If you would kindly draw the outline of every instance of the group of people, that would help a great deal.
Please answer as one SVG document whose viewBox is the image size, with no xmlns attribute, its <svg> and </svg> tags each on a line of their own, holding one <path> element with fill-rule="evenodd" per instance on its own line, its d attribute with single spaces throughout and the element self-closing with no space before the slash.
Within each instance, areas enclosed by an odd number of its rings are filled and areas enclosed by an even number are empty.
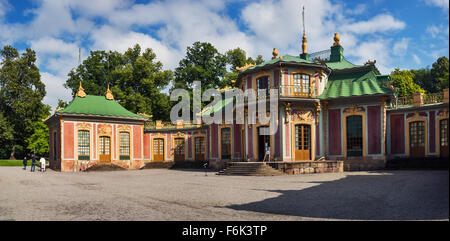
<svg viewBox="0 0 450 241">
<path fill-rule="evenodd" d="M 37 158 L 34 154 L 31 158 L 31 170 L 29 171 L 34 172 L 35 170 L 36 162 Z M 41 172 L 45 172 L 46 170 L 46 161 L 44 157 L 41 157 L 39 161 L 40 161 L 41 167 Z M 23 160 L 23 166 L 24 164 L 23 170 L 26 170 L 26 168 L 28 160 L 26 155 Z"/>
</svg>

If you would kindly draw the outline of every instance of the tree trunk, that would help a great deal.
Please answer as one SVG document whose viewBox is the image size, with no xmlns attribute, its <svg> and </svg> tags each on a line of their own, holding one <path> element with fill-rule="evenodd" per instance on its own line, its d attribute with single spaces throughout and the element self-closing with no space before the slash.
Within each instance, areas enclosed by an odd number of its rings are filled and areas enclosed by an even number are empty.
<svg viewBox="0 0 450 241">
<path fill-rule="evenodd" d="M 9 159 L 12 160 L 16 160 L 14 154 L 15 156 L 15 147 L 16 149 L 15 145 L 14 145 L 11 152 L 10 157 Z"/>
</svg>

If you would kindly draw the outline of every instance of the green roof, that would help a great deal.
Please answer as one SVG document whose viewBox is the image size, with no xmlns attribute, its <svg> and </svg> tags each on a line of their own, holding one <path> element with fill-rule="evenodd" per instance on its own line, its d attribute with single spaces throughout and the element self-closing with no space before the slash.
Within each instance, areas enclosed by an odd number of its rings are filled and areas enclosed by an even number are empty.
<svg viewBox="0 0 450 241">
<path fill-rule="evenodd" d="M 344 58 L 343 57 L 342 61 L 332 62 L 327 62 L 324 64 L 328 65 L 326 66 L 333 70 L 338 70 L 352 68 L 356 67 L 360 67 L 360 66 L 352 64 L 352 63 L 348 61 Z"/>
<path fill-rule="evenodd" d="M 304 58 L 297 57 L 295 56 L 285 55 L 280 57 L 279 57 L 252 67 L 246 69 L 241 71 L 241 72 L 245 72 L 245 71 L 254 69 L 279 62 L 287 62 L 296 63 L 300 63 L 319 64 L 312 61 L 303 59 Z"/>
<path fill-rule="evenodd" d="M 209 116 L 210 115 L 218 112 L 225 108 L 228 104 L 233 102 L 233 97 L 231 98 L 227 98 L 223 99 L 214 105 L 210 108 L 206 109 L 201 113 L 200 114 L 201 117 L 205 116 Z"/>
<path fill-rule="evenodd" d="M 64 109 L 56 112 L 58 114 L 69 114 L 90 115 L 105 116 L 110 117 L 114 117 L 137 118 L 146 119 L 148 118 L 133 113 L 127 110 L 114 100 L 107 100 L 105 96 L 98 96 L 88 95 L 83 98 L 79 97 L 75 97 L 73 101 Z"/>
<path fill-rule="evenodd" d="M 332 74 L 329 78 L 326 86 L 323 92 L 319 97 L 321 99 L 326 99 L 344 97 L 361 96 L 365 95 L 384 94 L 391 94 L 394 92 L 383 82 L 389 81 L 389 77 L 385 75 L 376 75 L 373 70 L 367 70 L 363 71 L 353 72 L 338 74 Z"/>
</svg>

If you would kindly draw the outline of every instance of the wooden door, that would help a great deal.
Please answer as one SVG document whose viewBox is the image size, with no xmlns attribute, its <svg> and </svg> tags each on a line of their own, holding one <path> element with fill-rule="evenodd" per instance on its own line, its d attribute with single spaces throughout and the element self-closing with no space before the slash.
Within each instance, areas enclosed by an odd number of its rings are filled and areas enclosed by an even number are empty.
<svg viewBox="0 0 450 241">
<path fill-rule="evenodd" d="M 100 162 L 111 162 L 111 146 L 110 137 L 106 136 L 100 136 L 99 141 L 99 156 Z"/>
<path fill-rule="evenodd" d="M 224 160 L 230 160 L 231 158 L 231 128 L 222 128 L 221 131 L 221 159 Z"/>
<path fill-rule="evenodd" d="M 175 138 L 174 143 L 175 146 L 174 151 L 174 161 L 185 161 L 185 139 L 183 138 Z"/>
<path fill-rule="evenodd" d="M 271 148 L 270 135 L 261 135 L 261 132 L 263 128 L 269 128 L 266 126 L 261 126 L 263 127 L 258 127 L 257 132 L 257 140 L 258 140 L 257 144 L 258 148 L 258 160 L 261 161 L 269 161 L 269 157 L 267 156 L 266 158 L 266 154 L 269 149 L 272 152 Z"/>
<path fill-rule="evenodd" d="M 164 139 L 157 138 L 159 139 L 153 139 L 153 157 L 154 162 L 164 162 Z"/>
<path fill-rule="evenodd" d="M 296 161 L 307 160 L 311 160 L 311 127 L 310 125 L 298 124 L 300 125 L 295 125 L 295 159 Z"/>
<path fill-rule="evenodd" d="M 195 137 L 194 140 L 195 158 L 196 161 L 204 161 L 205 159 L 206 147 L 205 142 L 205 138 L 203 137 Z"/>
<path fill-rule="evenodd" d="M 347 156 L 363 156 L 363 139 L 362 120 L 362 116 L 358 115 L 354 115 L 356 116 L 351 116 L 347 117 L 346 124 L 346 130 Z"/>
<path fill-rule="evenodd" d="M 440 156 L 443 157 L 448 158 L 449 156 L 448 137 L 448 132 L 449 134 L 448 127 L 448 120 L 450 119 L 442 119 L 444 120 L 440 120 L 440 142 L 439 140 L 440 148 Z"/>
<path fill-rule="evenodd" d="M 425 122 L 423 121 L 417 121 L 415 122 L 411 122 L 410 125 L 409 129 L 410 145 L 410 156 L 413 157 L 424 157 L 425 155 Z"/>
</svg>

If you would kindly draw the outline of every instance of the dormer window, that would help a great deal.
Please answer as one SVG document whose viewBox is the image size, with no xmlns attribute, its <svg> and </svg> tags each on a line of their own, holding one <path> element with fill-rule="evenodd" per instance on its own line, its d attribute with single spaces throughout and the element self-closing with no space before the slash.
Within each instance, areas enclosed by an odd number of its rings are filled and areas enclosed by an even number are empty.
<svg viewBox="0 0 450 241">
<path fill-rule="evenodd" d="M 293 76 L 294 88 L 294 92 L 296 93 L 305 95 L 310 93 L 310 76 L 305 74 L 294 74 Z"/>
</svg>

